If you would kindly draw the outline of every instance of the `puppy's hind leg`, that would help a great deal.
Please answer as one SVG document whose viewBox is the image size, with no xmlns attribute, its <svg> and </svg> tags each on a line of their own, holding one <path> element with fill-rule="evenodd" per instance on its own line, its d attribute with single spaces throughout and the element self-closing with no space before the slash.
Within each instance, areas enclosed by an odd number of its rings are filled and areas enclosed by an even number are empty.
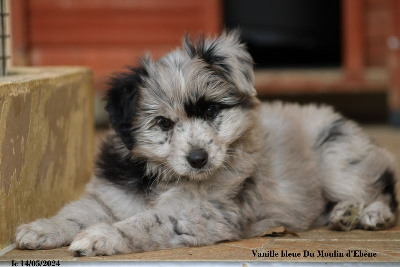
<svg viewBox="0 0 400 267">
<path fill-rule="evenodd" d="M 364 201 L 342 201 L 337 204 L 332 211 L 330 218 L 330 224 L 333 229 L 340 230 L 350 230 L 356 228 L 368 230 L 379 230 L 388 228 L 394 226 L 396 222 L 397 208 L 397 201 L 395 197 L 395 193 L 394 186 L 395 184 L 393 172 L 386 170 L 379 178 L 376 183 L 370 186 L 375 190 L 382 190 L 375 192 L 379 195 L 375 197 L 370 196 L 372 200 L 366 205 L 364 205 Z"/>
<path fill-rule="evenodd" d="M 380 195 L 371 203 L 365 207 L 361 216 L 360 224 L 360 228 L 368 230 L 376 230 L 385 229 L 394 226 L 396 222 L 397 212 L 397 208 L 398 204 L 396 199 L 395 190 L 395 179 L 394 174 L 391 170 L 386 170 L 373 185 L 382 190 Z"/>
<path fill-rule="evenodd" d="M 395 182 L 394 173 L 386 162 L 384 169 L 380 168 L 372 169 L 378 167 L 369 161 L 370 170 L 367 165 L 363 167 L 364 173 L 360 173 L 357 179 L 359 183 L 359 187 L 353 187 L 354 195 L 350 196 L 346 199 L 338 202 L 331 213 L 330 224 L 334 229 L 341 230 L 350 230 L 356 228 L 371 230 L 375 230 L 386 229 L 395 225 L 397 214 L 397 203 L 395 189 Z M 381 160 L 375 159 L 375 163 Z M 356 192 L 361 193 L 358 196 Z M 380 159 L 385 159 L 382 153 L 383 158 Z"/>
<path fill-rule="evenodd" d="M 358 179 L 361 186 L 358 188 L 353 188 L 354 192 L 360 191 L 362 197 L 352 201 L 342 201 L 337 204 L 333 210 L 330 222 L 333 228 L 341 230 L 349 230 L 356 228 L 371 230 L 376 230 L 385 229 L 394 226 L 396 222 L 398 204 L 396 199 L 395 184 L 395 178 L 389 154 L 381 148 L 375 147 L 375 151 L 370 153 L 370 157 L 365 157 L 366 165 L 362 166 L 362 170 L 359 174 Z"/>
<path fill-rule="evenodd" d="M 333 229 L 342 230 L 350 230 L 356 228 L 375 230 L 391 227 L 395 224 L 397 212 L 397 203 L 395 193 L 394 160 L 390 153 L 374 144 L 362 133 L 361 129 L 352 122 L 342 119 L 333 121 L 321 134 L 317 148 L 322 154 L 322 165 L 321 182 L 327 200 L 336 203 L 330 214 L 329 223 Z"/>
</svg>

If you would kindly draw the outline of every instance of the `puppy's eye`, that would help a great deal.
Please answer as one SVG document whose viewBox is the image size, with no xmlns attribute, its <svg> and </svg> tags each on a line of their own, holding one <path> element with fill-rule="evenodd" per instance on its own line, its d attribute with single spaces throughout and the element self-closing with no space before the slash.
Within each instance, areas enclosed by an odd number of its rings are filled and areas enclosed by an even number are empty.
<svg viewBox="0 0 400 267">
<path fill-rule="evenodd" d="M 172 129 L 173 125 L 174 125 L 173 121 L 170 120 L 164 117 L 159 117 L 158 121 L 157 122 L 157 123 L 163 131 L 167 131 L 171 129 Z"/>
<path fill-rule="evenodd" d="M 219 111 L 219 110 L 218 106 L 209 106 L 206 111 L 205 114 L 205 115 L 208 119 L 212 119 L 215 118 Z"/>
</svg>

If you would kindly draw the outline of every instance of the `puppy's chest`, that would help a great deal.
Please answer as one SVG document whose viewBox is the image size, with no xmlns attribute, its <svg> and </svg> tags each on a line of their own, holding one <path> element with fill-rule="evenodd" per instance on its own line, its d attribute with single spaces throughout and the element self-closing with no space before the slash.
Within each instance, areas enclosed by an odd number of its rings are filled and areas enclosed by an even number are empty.
<svg viewBox="0 0 400 267">
<path fill-rule="evenodd" d="M 146 201 L 149 207 L 160 206 L 181 205 L 191 203 L 197 203 L 200 201 L 208 199 L 213 195 L 214 195 L 216 190 L 207 190 L 206 187 L 194 183 L 186 182 L 182 182 L 178 184 L 173 186 L 164 185 L 153 190 L 151 194 L 148 197 Z"/>
<path fill-rule="evenodd" d="M 178 206 L 191 204 L 196 205 L 207 202 L 222 201 L 226 203 L 230 203 L 232 205 L 242 205 L 246 202 L 250 201 L 249 195 L 257 194 L 257 180 L 254 176 L 249 176 L 245 178 L 233 177 L 225 177 L 225 181 L 223 182 L 215 180 L 213 181 L 208 181 L 201 183 L 192 182 L 188 181 L 180 183 L 175 186 L 159 188 L 150 195 L 147 202 L 151 207 L 158 206 L 174 205 Z"/>
</svg>

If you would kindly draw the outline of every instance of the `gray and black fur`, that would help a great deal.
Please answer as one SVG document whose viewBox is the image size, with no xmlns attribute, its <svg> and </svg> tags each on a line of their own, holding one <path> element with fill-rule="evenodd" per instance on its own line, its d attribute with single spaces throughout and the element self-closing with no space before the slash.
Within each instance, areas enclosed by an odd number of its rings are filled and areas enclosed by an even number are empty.
<svg viewBox="0 0 400 267">
<path fill-rule="evenodd" d="M 394 160 L 391 154 L 370 141 L 356 124 L 344 118 L 326 106 L 287 104 L 278 102 L 261 104 L 256 97 L 252 59 L 239 39 L 237 32 L 224 32 L 220 37 L 213 39 L 201 38 L 194 42 L 185 37 L 182 49 L 178 49 L 155 61 L 148 57 L 142 60 L 140 65 L 112 78 L 106 100 L 112 129 L 104 143 L 97 161 L 97 169 L 82 198 L 64 207 L 56 216 L 20 226 L 15 239 L 19 248 L 42 249 L 70 245 L 70 249 L 81 255 L 107 255 L 178 247 L 208 245 L 222 241 L 254 237 L 273 227 L 284 226 L 289 230 L 302 231 L 316 226 L 329 224 L 333 229 L 348 230 L 356 228 L 378 230 L 393 226 L 396 220 L 397 206 L 395 187 Z"/>
</svg>

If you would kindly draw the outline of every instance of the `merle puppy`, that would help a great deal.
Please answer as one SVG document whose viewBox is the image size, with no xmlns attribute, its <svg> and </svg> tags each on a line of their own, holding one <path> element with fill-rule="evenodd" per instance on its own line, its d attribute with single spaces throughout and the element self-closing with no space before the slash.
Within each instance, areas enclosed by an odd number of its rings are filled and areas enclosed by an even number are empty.
<svg viewBox="0 0 400 267">
<path fill-rule="evenodd" d="M 300 231 L 327 224 L 337 230 L 350 230 L 356 228 L 378 230 L 394 226 L 397 209 L 395 194 L 394 161 L 392 155 L 372 142 L 357 125 L 325 106 L 274 103 L 260 104 L 254 86 L 253 60 L 239 39 L 237 32 L 226 32 L 216 39 L 200 39 L 194 42 L 185 37 L 182 49 L 177 49 L 156 61 L 147 56 L 138 68 L 134 68 L 113 78 L 106 100 L 112 128 L 98 158 L 96 174 L 87 186 L 85 194 L 81 199 L 66 206 L 55 216 L 19 226 L 15 239 L 18 247 L 28 249 L 47 249 L 70 245 L 70 249 L 82 255 L 104 255 L 213 244 L 220 241 L 255 237 L 271 227 L 282 226 L 292 230 Z"/>
</svg>

